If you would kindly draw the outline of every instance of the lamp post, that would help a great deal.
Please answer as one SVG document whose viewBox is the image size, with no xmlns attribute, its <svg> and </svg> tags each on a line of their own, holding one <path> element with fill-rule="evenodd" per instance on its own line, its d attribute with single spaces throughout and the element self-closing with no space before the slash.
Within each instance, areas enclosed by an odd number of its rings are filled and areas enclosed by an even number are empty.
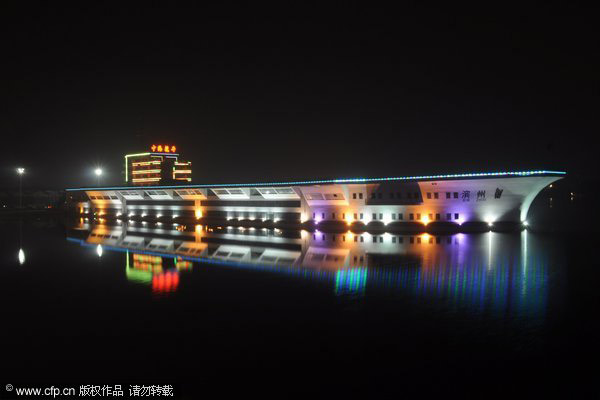
<svg viewBox="0 0 600 400">
<path fill-rule="evenodd" d="M 96 168 L 94 172 L 96 174 L 97 178 L 97 186 L 100 186 L 100 176 L 101 176 L 103 172 L 101 168 Z"/>
<path fill-rule="evenodd" d="M 21 167 L 20 167 L 18 168 L 17 169 L 17 173 L 19 177 L 19 200 L 20 198 L 19 204 L 19 208 L 22 208 L 22 176 L 25 172 L 25 169 Z"/>
</svg>

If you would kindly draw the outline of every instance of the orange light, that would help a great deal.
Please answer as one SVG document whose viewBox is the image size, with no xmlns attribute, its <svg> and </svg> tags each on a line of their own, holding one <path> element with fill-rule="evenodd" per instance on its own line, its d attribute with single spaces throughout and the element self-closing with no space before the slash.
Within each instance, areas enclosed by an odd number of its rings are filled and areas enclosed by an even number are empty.
<svg viewBox="0 0 600 400">
<path fill-rule="evenodd" d="M 423 216 L 422 221 L 424 225 L 427 225 L 430 221 L 428 216 Z"/>
<path fill-rule="evenodd" d="M 157 146 L 156 145 L 152 145 L 151 148 L 152 152 L 155 152 L 157 148 Z"/>
<path fill-rule="evenodd" d="M 159 152 L 162 152 L 163 150 L 163 148 L 160 144 L 157 148 L 158 153 Z"/>
<path fill-rule="evenodd" d="M 170 147 L 169 146 L 165 146 L 164 149 L 165 152 L 169 153 L 170 151 Z"/>
<path fill-rule="evenodd" d="M 176 152 L 176 146 L 171 146 L 171 152 Z"/>
<path fill-rule="evenodd" d="M 202 216 L 202 211 L 198 209 L 195 210 L 195 215 L 197 219 L 201 218 Z"/>
</svg>

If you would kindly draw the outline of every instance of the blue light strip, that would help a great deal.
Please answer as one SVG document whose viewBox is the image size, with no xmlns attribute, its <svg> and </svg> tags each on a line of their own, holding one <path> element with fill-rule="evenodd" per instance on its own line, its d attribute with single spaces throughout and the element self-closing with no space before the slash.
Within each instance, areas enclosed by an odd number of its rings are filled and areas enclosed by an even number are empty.
<svg viewBox="0 0 600 400">
<path fill-rule="evenodd" d="M 479 178 L 496 177 L 520 177 L 538 175 L 566 175 L 566 172 L 560 171 L 536 170 L 530 171 L 506 172 L 487 172 L 439 175 L 430 175 L 399 177 L 377 178 L 357 178 L 341 179 L 319 180 L 280 182 L 241 183 L 223 184 L 213 184 L 161 186 L 130 186 L 100 187 L 74 188 L 66 189 L 66 191 L 70 191 L 87 190 L 91 191 L 112 190 L 130 190 L 153 189 L 175 189 L 198 188 L 239 187 L 289 186 L 300 185 L 323 184 L 355 184 L 376 182 L 397 181 L 411 181 L 426 180 L 449 179 Z"/>
</svg>

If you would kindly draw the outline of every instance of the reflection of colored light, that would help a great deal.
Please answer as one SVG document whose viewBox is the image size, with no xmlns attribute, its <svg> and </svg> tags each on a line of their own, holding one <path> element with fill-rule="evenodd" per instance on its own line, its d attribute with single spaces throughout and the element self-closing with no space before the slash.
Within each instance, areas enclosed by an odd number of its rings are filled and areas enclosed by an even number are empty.
<svg viewBox="0 0 600 400">
<path fill-rule="evenodd" d="M 177 269 L 180 270 L 188 270 L 192 268 L 193 267 L 193 263 L 189 261 L 178 260 L 175 264 Z"/>
<path fill-rule="evenodd" d="M 367 278 L 367 268 L 352 268 L 350 269 L 342 269 L 337 271 L 335 277 L 335 290 L 336 294 L 351 293 L 359 293 L 364 292 Z"/>
<path fill-rule="evenodd" d="M 171 292 L 176 291 L 179 283 L 179 276 L 177 271 L 167 271 L 164 273 L 152 276 L 152 291 L 159 293 Z"/>
<path fill-rule="evenodd" d="M 425 233 L 421 235 L 421 236 L 423 243 L 428 242 L 431 236 L 429 234 Z"/>
</svg>

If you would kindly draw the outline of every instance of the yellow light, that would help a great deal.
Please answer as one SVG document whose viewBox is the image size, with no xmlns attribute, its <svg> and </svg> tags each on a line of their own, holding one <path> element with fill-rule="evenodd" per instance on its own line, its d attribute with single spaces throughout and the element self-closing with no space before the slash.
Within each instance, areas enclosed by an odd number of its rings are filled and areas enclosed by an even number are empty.
<svg viewBox="0 0 600 400">
<path fill-rule="evenodd" d="M 149 178 L 135 178 L 131 180 L 134 182 L 139 182 L 154 181 L 158 181 L 162 178 L 158 177 L 151 177 Z"/>
<path fill-rule="evenodd" d="M 424 217 L 423 215 L 422 221 L 424 225 L 426 225 L 430 222 L 429 217 L 425 215 Z"/>
<path fill-rule="evenodd" d="M 424 243 L 429 241 L 430 235 L 426 233 L 425 233 L 421 235 L 422 241 Z"/>
<path fill-rule="evenodd" d="M 159 173 L 162 171 L 159 169 L 153 169 L 151 170 L 136 170 L 132 171 L 132 174 L 138 174 L 155 173 Z"/>
</svg>

